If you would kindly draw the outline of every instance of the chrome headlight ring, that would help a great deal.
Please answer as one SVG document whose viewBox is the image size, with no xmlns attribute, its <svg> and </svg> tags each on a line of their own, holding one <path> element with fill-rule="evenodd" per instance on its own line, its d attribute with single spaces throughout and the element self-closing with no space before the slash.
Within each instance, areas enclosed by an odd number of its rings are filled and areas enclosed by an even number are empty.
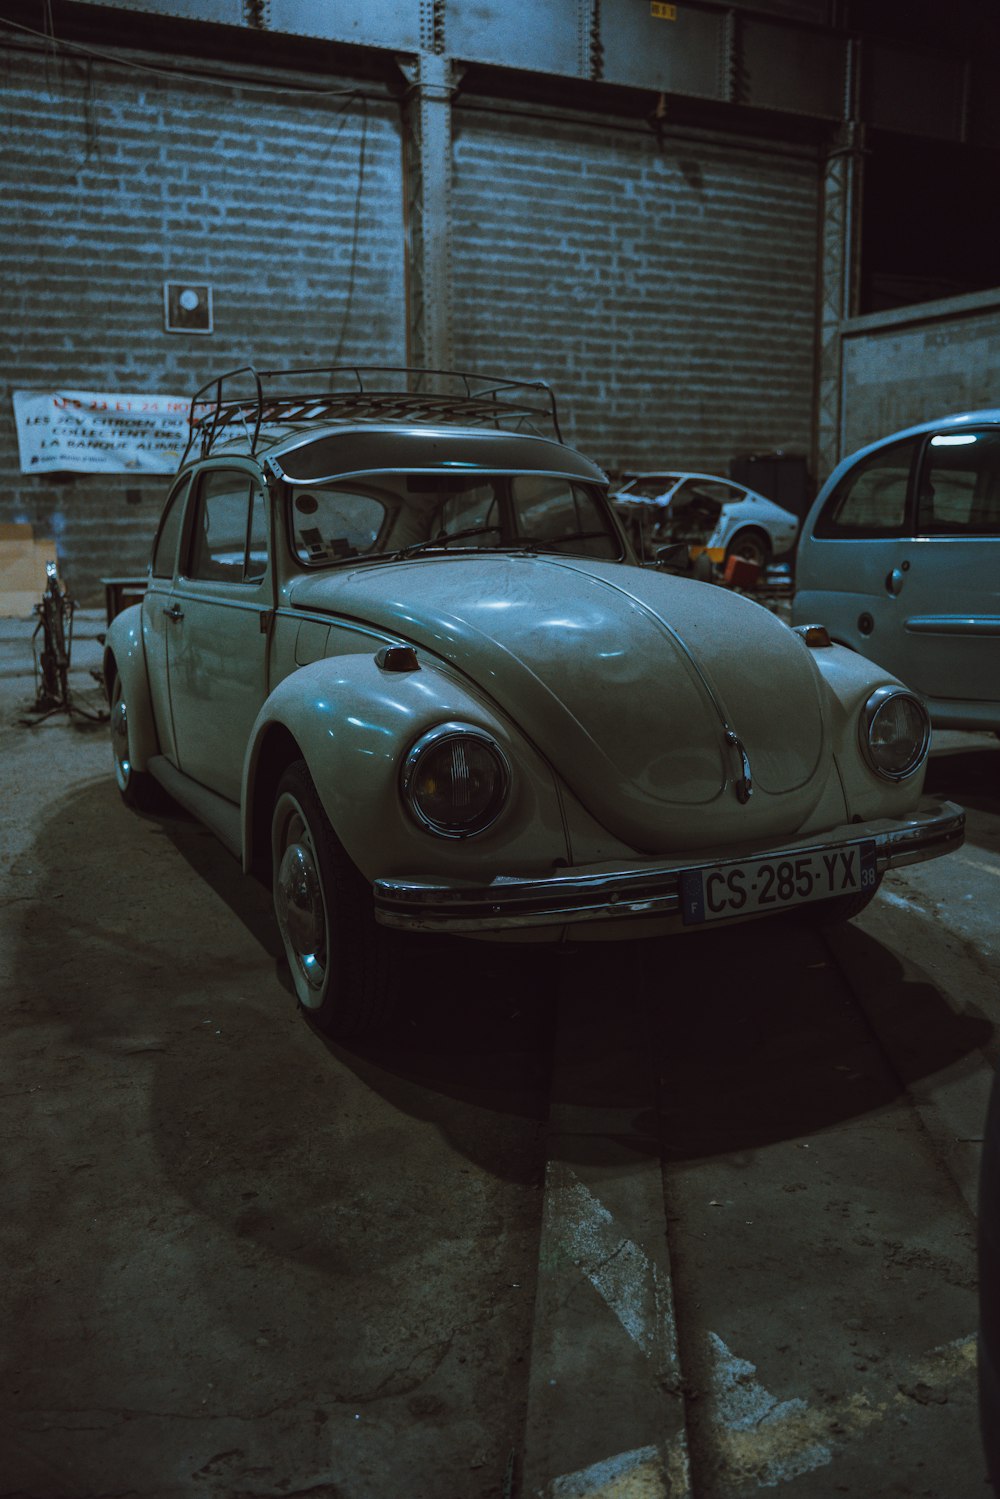
<svg viewBox="0 0 1000 1499">
<path fill-rule="evenodd" d="M 420 735 L 405 754 L 400 771 L 400 795 L 410 815 L 424 830 L 444 838 L 459 839 L 477 836 L 495 824 L 507 803 L 511 781 L 509 760 L 495 738 L 477 726 L 453 720 L 436 726 Z"/>
<path fill-rule="evenodd" d="M 859 720 L 859 739 L 863 755 L 870 768 L 883 779 L 898 783 L 912 776 L 921 766 L 926 758 L 931 736 L 930 719 L 922 702 L 912 693 L 901 687 L 884 686 L 875 690 L 866 701 Z"/>
</svg>

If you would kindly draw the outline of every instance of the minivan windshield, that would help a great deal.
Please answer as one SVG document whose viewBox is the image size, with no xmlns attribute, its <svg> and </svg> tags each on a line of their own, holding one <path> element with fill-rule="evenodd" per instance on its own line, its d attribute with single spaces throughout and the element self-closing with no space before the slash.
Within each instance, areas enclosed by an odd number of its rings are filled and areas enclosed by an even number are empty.
<svg viewBox="0 0 1000 1499">
<path fill-rule="evenodd" d="M 296 559 L 306 567 L 328 567 L 347 560 L 409 557 L 451 551 L 544 551 L 622 561 L 625 552 L 601 494 L 594 488 L 560 475 L 457 473 L 437 471 L 419 473 L 375 472 L 290 490 L 289 508 L 291 542 Z"/>
</svg>

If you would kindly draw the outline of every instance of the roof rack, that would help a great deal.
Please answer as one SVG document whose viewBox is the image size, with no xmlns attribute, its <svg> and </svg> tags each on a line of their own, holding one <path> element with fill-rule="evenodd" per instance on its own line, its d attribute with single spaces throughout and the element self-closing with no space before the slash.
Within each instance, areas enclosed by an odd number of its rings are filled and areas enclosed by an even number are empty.
<svg viewBox="0 0 1000 1499">
<path fill-rule="evenodd" d="M 329 366 L 260 370 L 249 364 L 219 375 L 199 388 L 190 402 L 189 435 L 181 466 L 200 439 L 200 457 L 209 456 L 216 442 L 241 430 L 248 440 L 251 455 L 255 454 L 264 423 L 322 420 L 452 422 L 518 431 L 536 431 L 539 420 L 562 443 L 555 394 L 546 382 L 439 369 L 384 366 Z M 300 383 L 303 377 L 326 377 L 324 389 L 289 389 L 288 382 Z M 226 389 L 242 376 L 253 391 L 241 400 Z M 394 377 L 402 389 L 380 388 L 385 377 Z M 431 383 L 451 385 L 451 390 L 414 388 Z"/>
</svg>

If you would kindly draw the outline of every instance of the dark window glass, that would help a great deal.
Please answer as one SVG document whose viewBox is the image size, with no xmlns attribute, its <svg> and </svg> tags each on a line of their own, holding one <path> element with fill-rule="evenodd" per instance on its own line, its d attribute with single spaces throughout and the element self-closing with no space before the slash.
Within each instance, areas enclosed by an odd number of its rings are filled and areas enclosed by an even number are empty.
<svg viewBox="0 0 1000 1499">
<path fill-rule="evenodd" d="M 243 583 L 249 519 L 250 481 L 247 472 L 210 470 L 202 478 L 191 546 L 190 578 Z"/>
<path fill-rule="evenodd" d="M 154 577 L 173 578 L 184 510 L 183 503 L 191 481 L 187 479 L 170 495 L 164 510 L 154 548 L 152 560 L 152 573 Z"/>
<path fill-rule="evenodd" d="M 815 528 L 815 536 L 822 538 L 842 537 L 867 538 L 892 537 L 906 534 L 906 510 L 910 474 L 919 439 L 911 438 L 889 445 L 857 463 L 844 476 L 826 503 Z"/>
<path fill-rule="evenodd" d="M 572 554 L 621 559 L 622 546 L 597 491 L 558 475 L 458 474 L 452 472 L 372 473 L 292 491 L 289 504 L 292 546 L 297 559 L 306 566 L 330 566 L 342 561 L 417 548 L 415 557 L 448 548 L 451 543 L 469 550 L 501 550 L 533 543 Z"/>
<path fill-rule="evenodd" d="M 296 489 L 293 493 L 291 512 L 295 555 L 301 563 L 321 565 L 373 551 L 386 519 L 387 506 L 397 499 L 392 493 L 383 496 L 374 482 L 371 487 L 377 492 L 369 493 L 346 483 L 308 490 Z"/>
<path fill-rule="evenodd" d="M 514 476 L 510 485 L 517 528 L 521 536 L 542 542 L 575 555 L 616 558 L 620 555 L 620 547 L 602 511 L 589 491 L 559 476 Z"/>
<path fill-rule="evenodd" d="M 1000 535 L 1000 433 L 990 432 L 937 434 L 931 438 L 924 451 L 918 490 L 918 533 L 927 536 Z"/>
</svg>

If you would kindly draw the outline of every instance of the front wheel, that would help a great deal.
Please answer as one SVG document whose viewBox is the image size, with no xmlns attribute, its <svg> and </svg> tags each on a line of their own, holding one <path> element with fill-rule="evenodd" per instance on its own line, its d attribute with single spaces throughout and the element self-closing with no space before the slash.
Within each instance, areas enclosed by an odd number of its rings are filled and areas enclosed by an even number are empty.
<svg viewBox="0 0 1000 1499">
<path fill-rule="evenodd" d="M 136 810 L 151 810 L 157 806 L 160 796 L 159 788 L 154 778 L 147 773 L 137 771 L 132 764 L 130 756 L 127 706 L 121 675 L 116 672 L 113 683 L 110 704 L 110 730 L 113 761 L 116 781 L 122 798 L 126 805 Z"/>
<path fill-rule="evenodd" d="M 374 1028 L 383 1020 L 391 997 L 396 935 L 377 926 L 370 889 L 347 855 L 332 829 L 304 760 L 288 766 L 278 784 L 273 811 L 271 841 L 274 909 L 298 1001 L 310 1022 L 329 1035 L 344 1039 Z"/>
</svg>

